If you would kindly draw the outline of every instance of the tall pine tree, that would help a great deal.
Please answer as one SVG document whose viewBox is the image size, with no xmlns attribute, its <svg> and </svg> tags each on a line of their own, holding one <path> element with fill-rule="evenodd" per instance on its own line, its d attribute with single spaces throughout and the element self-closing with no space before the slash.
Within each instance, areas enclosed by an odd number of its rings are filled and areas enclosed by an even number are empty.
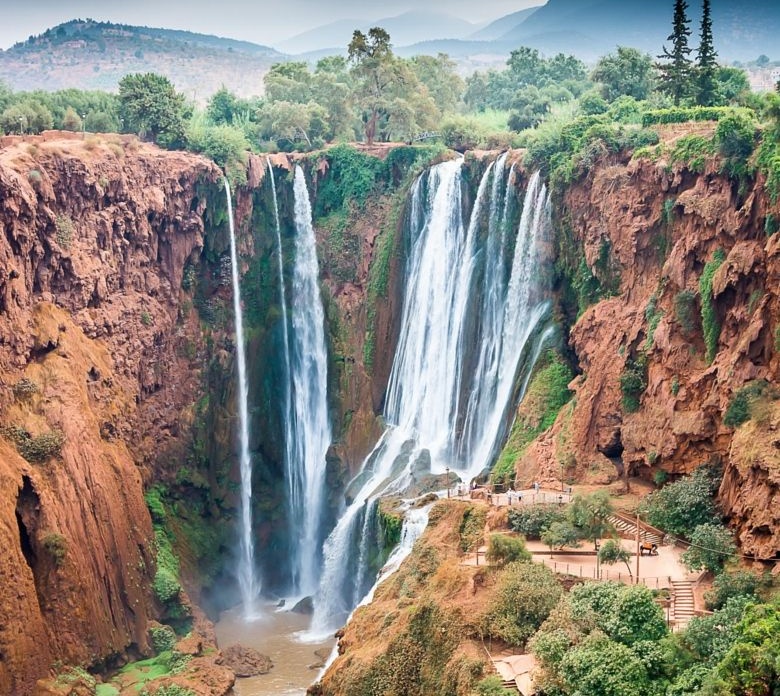
<svg viewBox="0 0 780 696">
<path fill-rule="evenodd" d="M 697 54 L 696 78 L 697 96 L 697 104 L 704 106 L 713 106 L 716 99 L 716 89 L 717 53 L 714 47 L 711 13 L 711 0 L 703 0 L 703 6 L 700 35 L 700 42 Z"/>
<path fill-rule="evenodd" d="M 690 94 L 693 66 L 689 56 L 692 50 L 688 45 L 688 38 L 691 33 L 686 12 L 688 5 L 684 0 L 675 0 L 675 5 L 673 23 L 673 33 L 666 39 L 672 42 L 672 48 L 671 52 L 664 45 L 662 54 L 657 58 L 668 61 L 657 66 L 660 73 L 660 89 L 668 94 L 673 98 L 675 105 L 679 105 L 680 101 Z"/>
</svg>

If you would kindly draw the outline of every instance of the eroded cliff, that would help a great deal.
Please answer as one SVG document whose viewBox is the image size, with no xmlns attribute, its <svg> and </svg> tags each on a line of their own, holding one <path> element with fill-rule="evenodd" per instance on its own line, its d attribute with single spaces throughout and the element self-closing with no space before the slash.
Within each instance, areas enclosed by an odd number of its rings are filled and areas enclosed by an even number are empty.
<svg viewBox="0 0 780 696">
<path fill-rule="evenodd" d="M 53 136 L 25 141 L 5 138 L 0 154 L 0 366 L 3 433 L 0 442 L 0 542 L 4 550 L 0 559 L 0 692 L 26 694 L 55 661 L 95 666 L 108 665 L 119 656 L 147 651 L 147 621 L 158 613 L 150 588 L 155 570 L 152 524 L 143 497 L 142 480 L 157 474 L 161 462 L 188 447 L 189 412 L 200 387 L 197 326 L 181 307 L 181 286 L 186 261 L 201 252 L 204 228 L 199 183 L 218 180 L 221 172 L 208 160 L 183 153 L 164 152 L 130 138 L 78 139 Z"/>
<path fill-rule="evenodd" d="M 705 463 L 723 464 L 726 470 L 720 496 L 725 515 L 733 518 L 747 551 L 769 559 L 777 554 L 780 517 L 755 503 L 776 499 L 778 458 L 771 448 L 749 463 L 726 413 L 741 390 L 757 384 L 777 384 L 780 373 L 780 346 L 778 342 L 780 241 L 767 222 L 778 216 L 778 205 L 770 201 L 761 179 L 737 181 L 722 171 L 719 159 L 711 158 L 699 172 L 681 163 L 623 156 L 601 161 L 556 202 L 560 263 L 569 265 L 562 304 L 580 308 L 570 332 L 570 345 L 580 376 L 571 384 L 576 396 L 561 412 L 555 425 L 528 448 L 516 471 L 522 480 L 567 480 L 606 484 L 620 477 L 640 476 L 650 481 L 689 472 Z M 747 468 L 753 471 L 749 487 L 744 479 Z"/>
</svg>

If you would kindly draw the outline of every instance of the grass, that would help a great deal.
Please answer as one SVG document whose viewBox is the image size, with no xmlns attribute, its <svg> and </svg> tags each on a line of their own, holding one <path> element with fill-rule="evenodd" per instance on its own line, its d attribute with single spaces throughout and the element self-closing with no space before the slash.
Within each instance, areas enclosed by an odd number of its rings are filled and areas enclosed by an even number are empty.
<svg viewBox="0 0 780 696">
<path fill-rule="evenodd" d="M 483 111 L 468 114 L 469 119 L 476 123 L 482 129 L 492 131 L 508 131 L 508 120 L 511 113 L 509 110 L 487 109 Z"/>
</svg>

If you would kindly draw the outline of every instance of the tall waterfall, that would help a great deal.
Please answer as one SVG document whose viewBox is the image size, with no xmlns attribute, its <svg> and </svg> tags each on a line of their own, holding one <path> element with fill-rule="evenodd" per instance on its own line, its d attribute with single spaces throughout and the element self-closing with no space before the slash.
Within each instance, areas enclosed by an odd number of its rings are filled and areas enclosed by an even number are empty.
<svg viewBox="0 0 780 696">
<path fill-rule="evenodd" d="M 238 566 L 238 578 L 245 620 L 257 619 L 256 602 L 260 586 L 255 574 L 254 549 L 251 506 L 252 496 L 252 465 L 249 447 L 248 400 L 248 392 L 242 310 L 239 280 L 238 257 L 236 244 L 232 200 L 229 182 L 224 178 L 224 185 L 227 202 L 230 237 L 231 267 L 238 379 L 237 400 L 239 415 L 240 474 L 241 481 L 240 504 L 240 550 Z"/>
<path fill-rule="evenodd" d="M 324 634 L 341 625 L 372 584 L 366 572 L 371 527 L 378 495 L 401 491 L 421 473 L 443 473 L 447 467 L 467 480 L 489 467 L 506 429 L 509 410 L 528 382 L 518 383 L 522 365 L 529 369 L 550 332 L 544 330 L 550 308 L 536 282 L 541 263 L 537 250 L 549 229 L 547 191 L 537 174 L 529 181 L 518 231 L 513 240 L 509 226 L 512 215 L 514 168 L 507 169 L 504 155 L 485 171 L 468 223 L 463 219 L 462 159 L 440 163 L 418 178 L 412 189 L 406 234 L 408 254 L 400 335 L 391 372 L 384 415 L 388 427 L 349 489 L 352 500 L 324 545 L 322 578 L 316 598 L 311 634 Z"/>
<path fill-rule="evenodd" d="M 288 337 L 285 329 L 289 383 L 289 404 L 285 430 L 288 498 L 292 544 L 293 592 L 307 595 L 317 590 L 322 537 L 321 527 L 325 480 L 326 454 L 331 441 L 331 431 L 328 414 L 327 391 L 327 355 L 324 331 L 324 313 L 319 284 L 319 274 L 310 201 L 303 170 L 296 165 L 294 184 L 296 238 L 291 305 L 292 329 Z"/>
</svg>

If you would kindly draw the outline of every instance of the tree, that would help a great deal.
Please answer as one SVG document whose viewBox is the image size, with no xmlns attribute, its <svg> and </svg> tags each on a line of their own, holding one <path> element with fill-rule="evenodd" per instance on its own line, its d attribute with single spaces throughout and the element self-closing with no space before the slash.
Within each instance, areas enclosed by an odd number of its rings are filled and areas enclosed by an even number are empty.
<svg viewBox="0 0 780 696">
<path fill-rule="evenodd" d="M 518 561 L 530 561 L 532 557 L 529 551 L 526 549 L 525 542 L 521 537 L 514 537 L 503 534 L 493 534 L 490 536 L 486 559 L 489 563 L 503 566 L 508 563 Z"/>
<path fill-rule="evenodd" d="M 674 535 L 688 537 L 697 526 L 715 520 L 717 515 L 712 496 L 717 489 L 717 482 L 705 468 L 699 468 L 690 475 L 666 486 L 652 493 L 641 502 L 640 511 L 646 517 L 650 524 Z"/>
<path fill-rule="evenodd" d="M 642 585 L 622 586 L 606 624 L 607 633 L 612 639 L 629 646 L 644 641 L 658 641 L 668 633 L 662 609 L 656 602 L 650 589 Z"/>
<path fill-rule="evenodd" d="M 646 668 L 637 655 L 628 647 L 610 640 L 602 634 L 595 632 L 566 654 L 560 664 L 560 673 L 569 689 L 565 692 L 585 696 L 645 696 L 651 692 L 650 681 Z"/>
<path fill-rule="evenodd" d="M 673 32 L 666 38 L 673 43 L 671 52 L 664 45 L 662 54 L 657 57 L 671 61 L 657 66 L 660 74 L 661 90 L 672 97 L 675 105 L 679 105 L 681 100 L 689 95 L 692 72 L 692 62 L 689 56 L 692 50 L 688 45 L 688 38 L 691 32 L 688 26 L 689 22 L 686 13 L 689 4 L 684 0 L 675 0 L 675 5 L 673 23 Z"/>
<path fill-rule="evenodd" d="M 642 53 L 634 48 L 619 46 L 616 54 L 609 54 L 601 58 L 592 72 L 590 77 L 593 81 L 601 84 L 602 95 L 607 101 L 611 102 L 623 95 L 631 96 L 638 100 L 645 100 L 652 90 L 653 84 L 652 74 L 653 64 L 650 56 Z"/>
<path fill-rule="evenodd" d="M 717 54 L 715 50 L 712 30 L 711 7 L 711 0 L 703 0 L 700 36 L 700 42 L 697 53 L 696 79 L 697 95 L 697 104 L 704 106 L 711 106 L 715 104 L 717 95 L 716 84 L 717 60 Z"/>
<path fill-rule="evenodd" d="M 581 538 L 577 530 L 568 521 L 553 522 L 549 527 L 541 533 L 541 540 L 550 548 L 551 558 L 553 549 L 560 549 L 566 546 L 574 548 L 579 547 Z"/>
<path fill-rule="evenodd" d="M 410 58 L 410 66 L 420 83 L 426 87 L 440 114 L 452 113 L 456 111 L 465 87 L 464 81 L 456 72 L 457 65 L 446 54 L 440 53 L 435 57 L 422 55 Z"/>
<path fill-rule="evenodd" d="M 501 639 L 512 645 L 521 646 L 541 625 L 558 602 L 563 592 L 552 571 L 544 565 L 524 562 L 514 562 L 506 566 L 499 577 L 497 588 L 492 601 L 480 622 L 482 630 L 485 635 Z"/>
<path fill-rule="evenodd" d="M 72 131 L 81 131 L 82 127 L 82 120 L 81 118 L 72 107 L 68 107 L 66 110 L 62 120 L 62 126 L 63 130 Z"/>
<path fill-rule="evenodd" d="M 579 534 L 580 538 L 592 541 L 596 549 L 596 542 L 608 534 L 614 534 L 614 528 L 608 519 L 612 512 L 612 506 L 609 495 L 606 491 L 598 491 L 588 496 L 576 495 L 567 509 L 567 518 L 569 522 Z"/>
<path fill-rule="evenodd" d="M 220 89 L 214 93 L 208 103 L 206 112 L 209 120 L 215 125 L 226 124 L 231 124 L 238 111 L 238 98 L 223 85 Z"/>
<path fill-rule="evenodd" d="M 605 542 L 598 551 L 598 557 L 600 562 L 610 565 L 620 562 L 624 563 L 628 571 L 630 579 L 633 579 L 630 562 L 631 555 L 618 541 L 610 539 Z"/>
<path fill-rule="evenodd" d="M 385 30 L 379 27 L 372 27 L 366 35 L 357 29 L 348 47 L 348 58 L 353 66 L 353 70 L 360 84 L 359 99 L 364 112 L 364 130 L 367 143 L 372 144 L 376 135 L 381 110 L 386 106 L 386 91 L 398 76 L 397 64 L 391 49 L 390 36 Z"/>
<path fill-rule="evenodd" d="M 691 547 L 682 554 L 681 559 L 683 563 L 689 570 L 694 571 L 703 569 L 715 573 L 720 572 L 725 564 L 736 552 L 736 546 L 732 533 L 726 528 L 719 524 L 707 523 L 697 526 L 691 535 Z"/>
<path fill-rule="evenodd" d="M 142 137 L 148 138 L 165 147 L 178 147 L 184 144 L 184 97 L 174 89 L 173 85 L 167 77 L 154 73 L 136 73 L 126 75 L 119 83 L 120 109 L 127 128 L 138 133 Z"/>
</svg>

